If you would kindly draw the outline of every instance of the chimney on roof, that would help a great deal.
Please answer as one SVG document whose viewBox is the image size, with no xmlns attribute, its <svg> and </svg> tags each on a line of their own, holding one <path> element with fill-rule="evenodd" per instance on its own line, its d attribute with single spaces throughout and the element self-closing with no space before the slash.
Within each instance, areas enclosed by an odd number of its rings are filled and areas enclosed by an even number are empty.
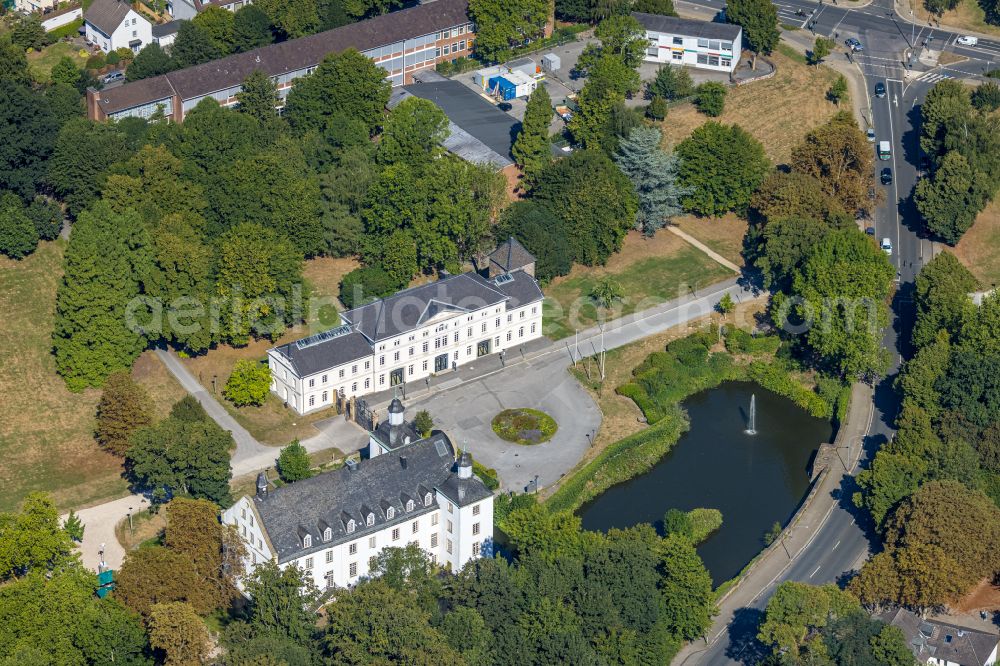
<svg viewBox="0 0 1000 666">
<path fill-rule="evenodd" d="M 458 460 L 457 469 L 458 478 L 463 479 L 471 478 L 472 474 L 472 456 L 466 451 L 461 454 Z"/>
<path fill-rule="evenodd" d="M 358 466 L 357 462 L 352 459 L 347 459 L 345 464 L 349 471 L 353 472 L 357 470 Z"/>
<path fill-rule="evenodd" d="M 399 426 L 403 424 L 404 407 L 400 400 L 396 397 L 391 402 L 388 408 L 388 419 L 390 426 Z"/>
<path fill-rule="evenodd" d="M 256 484 L 256 495 L 258 499 L 263 501 L 267 498 L 268 490 L 268 482 L 265 471 L 258 474 Z"/>
</svg>

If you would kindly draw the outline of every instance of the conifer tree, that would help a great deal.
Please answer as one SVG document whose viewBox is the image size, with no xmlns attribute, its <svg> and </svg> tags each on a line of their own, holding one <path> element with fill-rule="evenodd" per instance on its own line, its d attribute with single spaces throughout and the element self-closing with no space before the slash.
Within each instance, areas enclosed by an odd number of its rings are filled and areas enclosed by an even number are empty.
<svg viewBox="0 0 1000 666">
<path fill-rule="evenodd" d="M 524 185 L 529 189 L 534 183 L 537 176 L 551 161 L 551 150 L 549 140 L 549 127 L 553 112 L 550 98 L 545 87 L 540 85 L 534 90 L 529 98 L 521 130 L 512 148 L 512 153 L 516 162 L 524 174 Z"/>
<path fill-rule="evenodd" d="M 668 223 L 670 219 L 683 211 L 679 200 L 689 192 L 677 184 L 678 158 L 660 149 L 661 133 L 659 129 L 650 127 L 636 127 L 626 139 L 620 141 L 616 164 L 632 182 L 638 196 L 639 204 L 635 227 L 650 236 Z"/>
</svg>

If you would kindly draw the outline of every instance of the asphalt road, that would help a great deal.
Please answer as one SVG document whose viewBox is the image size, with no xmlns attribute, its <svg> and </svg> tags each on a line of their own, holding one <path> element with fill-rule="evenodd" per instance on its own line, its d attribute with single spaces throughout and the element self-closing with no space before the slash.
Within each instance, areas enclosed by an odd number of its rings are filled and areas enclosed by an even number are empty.
<svg viewBox="0 0 1000 666">
<path fill-rule="evenodd" d="M 884 345 L 893 355 L 890 373 L 876 388 L 874 409 L 859 464 L 863 468 L 874 452 L 894 435 L 893 422 L 898 409 L 898 397 L 891 387 L 901 361 L 907 354 L 906 344 L 913 321 L 912 298 L 914 276 L 933 255 L 933 243 L 919 235 L 919 221 L 911 196 L 919 175 L 919 106 L 929 89 L 942 78 L 974 78 L 1000 65 L 1000 41 L 981 39 L 975 48 L 955 44 L 958 34 L 904 21 L 893 13 L 891 0 L 879 0 L 865 8 L 857 9 L 800 0 L 778 1 L 779 21 L 837 39 L 839 50 L 829 57 L 849 58 L 843 45 L 846 38 L 857 38 L 865 47 L 864 53 L 849 57 L 863 75 L 869 96 L 866 122 L 876 130 L 876 141 L 889 140 L 892 148 L 890 160 L 875 160 L 876 187 L 882 190 L 874 221 L 876 239 L 889 238 L 893 249 L 891 260 L 897 271 L 897 290 L 893 302 L 893 325 L 885 332 Z M 818 584 L 840 581 L 861 564 L 876 542 L 862 514 L 851 505 L 856 468 L 843 481 L 837 498 L 838 503 L 813 541 L 794 563 L 755 598 L 754 602 L 739 611 L 725 633 L 715 639 L 710 647 L 688 663 L 715 664 L 754 664 L 764 655 L 754 637 L 765 606 L 776 586 L 787 579 Z M 925 45 L 966 56 L 969 60 L 944 67 L 929 67 L 919 59 Z M 677 0 L 682 4 L 721 9 L 725 0 Z M 882 185 L 878 177 L 885 166 L 892 170 L 893 183 Z M 885 97 L 874 97 L 874 85 L 881 80 L 887 86 Z"/>
</svg>

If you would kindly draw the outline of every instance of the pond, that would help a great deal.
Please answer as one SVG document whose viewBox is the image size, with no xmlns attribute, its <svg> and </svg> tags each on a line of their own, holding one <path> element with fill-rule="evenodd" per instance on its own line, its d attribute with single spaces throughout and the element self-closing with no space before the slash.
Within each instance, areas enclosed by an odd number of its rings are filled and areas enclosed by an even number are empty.
<svg viewBox="0 0 1000 666">
<path fill-rule="evenodd" d="M 697 548 L 716 586 L 733 577 L 763 548 L 763 535 L 777 521 L 784 524 L 794 513 L 809 487 L 809 465 L 817 447 L 832 437 L 832 423 L 811 416 L 794 403 L 751 382 L 729 382 L 686 399 L 683 404 L 692 425 L 666 456 L 645 474 L 611 488 L 579 510 L 584 529 L 604 531 L 648 522 L 661 531 L 663 514 L 670 508 L 685 510 L 701 507 L 720 509 L 724 525 Z M 745 433 L 751 396 L 756 395 L 756 435 Z"/>
</svg>

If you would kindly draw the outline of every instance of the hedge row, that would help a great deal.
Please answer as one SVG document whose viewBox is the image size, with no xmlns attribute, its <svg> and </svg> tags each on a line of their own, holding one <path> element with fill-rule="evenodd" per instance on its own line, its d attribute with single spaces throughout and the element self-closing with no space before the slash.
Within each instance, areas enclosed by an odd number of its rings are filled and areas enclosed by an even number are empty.
<svg viewBox="0 0 1000 666">
<path fill-rule="evenodd" d="M 776 393 L 790 399 L 797 405 L 815 417 L 829 419 L 833 417 L 833 405 L 825 401 L 819 394 L 795 381 L 788 370 L 780 360 L 774 360 L 769 362 L 759 361 L 753 361 L 746 367 L 746 374 L 747 378 Z"/>
</svg>

